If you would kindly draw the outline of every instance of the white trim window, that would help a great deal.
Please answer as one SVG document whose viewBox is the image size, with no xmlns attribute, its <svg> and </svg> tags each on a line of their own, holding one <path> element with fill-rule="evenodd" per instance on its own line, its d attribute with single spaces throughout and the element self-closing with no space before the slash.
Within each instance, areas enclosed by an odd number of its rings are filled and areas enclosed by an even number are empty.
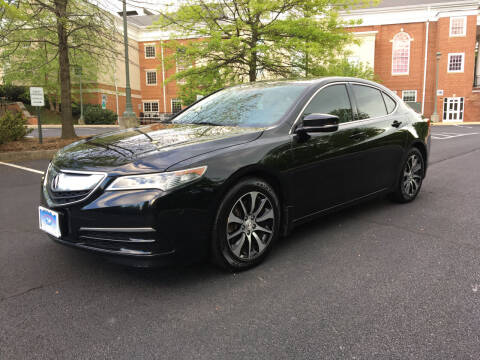
<svg viewBox="0 0 480 360">
<path fill-rule="evenodd" d="M 401 31 L 395 35 L 392 41 L 392 75 L 409 75 L 410 51 L 410 43 L 413 39 L 405 32 Z"/>
<path fill-rule="evenodd" d="M 157 85 L 157 71 L 155 70 L 146 70 L 146 84 L 151 86 L 153 85 Z"/>
<path fill-rule="evenodd" d="M 448 73 L 463 73 L 464 71 L 464 66 L 465 54 L 463 53 L 449 53 L 448 56 L 448 67 L 447 69 Z"/>
<path fill-rule="evenodd" d="M 416 102 L 417 100 L 417 90 L 403 90 L 402 93 L 402 100 L 406 102 Z"/>
<path fill-rule="evenodd" d="M 145 51 L 145 58 L 148 59 L 152 59 L 156 57 L 156 49 L 155 44 L 146 44 L 144 45 Z"/>
<path fill-rule="evenodd" d="M 455 122 L 456 121 L 463 121 L 464 113 L 464 97 L 445 97 L 444 100 L 443 117 L 443 121 L 447 122 L 451 121 Z"/>
<path fill-rule="evenodd" d="M 158 99 L 157 101 L 147 100 L 149 101 L 143 101 L 143 112 L 146 113 L 158 113 L 159 111 L 159 103 Z"/>
<path fill-rule="evenodd" d="M 181 111 L 182 109 L 182 104 L 180 99 L 171 99 L 171 105 L 172 113 L 177 113 Z"/>
<path fill-rule="evenodd" d="M 460 16 L 456 17 L 450 17 L 450 25 L 449 36 L 452 37 L 461 37 L 466 36 L 466 32 L 467 18 L 466 16 Z"/>
</svg>

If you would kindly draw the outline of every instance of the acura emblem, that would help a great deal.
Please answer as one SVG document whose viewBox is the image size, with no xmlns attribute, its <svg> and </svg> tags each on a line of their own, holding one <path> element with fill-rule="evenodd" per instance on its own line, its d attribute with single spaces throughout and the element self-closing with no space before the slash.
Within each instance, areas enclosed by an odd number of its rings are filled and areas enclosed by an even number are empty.
<svg viewBox="0 0 480 360">
<path fill-rule="evenodd" d="M 51 186 L 52 190 L 56 190 L 58 187 L 60 178 L 60 174 L 58 174 L 52 179 Z"/>
</svg>

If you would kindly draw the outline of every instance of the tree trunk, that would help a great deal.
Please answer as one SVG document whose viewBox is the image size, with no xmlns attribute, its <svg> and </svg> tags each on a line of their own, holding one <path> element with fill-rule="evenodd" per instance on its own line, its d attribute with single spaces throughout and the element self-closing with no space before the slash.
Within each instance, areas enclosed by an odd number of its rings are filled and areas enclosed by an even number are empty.
<svg viewBox="0 0 480 360">
<path fill-rule="evenodd" d="M 250 82 L 254 82 L 256 81 L 257 73 L 257 52 L 256 50 L 252 50 L 250 51 L 249 70 L 249 80 Z"/>
<path fill-rule="evenodd" d="M 256 67 L 257 63 L 257 56 L 255 51 L 254 50 L 251 54 L 251 56 L 249 64 L 249 81 L 251 82 L 255 82 L 256 80 L 256 75 L 257 71 Z"/>
<path fill-rule="evenodd" d="M 258 37 L 257 30 L 256 26 L 252 26 L 252 36 L 250 44 L 250 49 L 249 70 L 249 80 L 250 82 L 254 82 L 256 81 L 257 73 L 257 66 L 258 56 L 256 46 L 258 41 Z"/>
<path fill-rule="evenodd" d="M 55 111 L 55 107 L 53 99 L 54 99 L 53 94 L 49 92 L 47 96 L 48 98 L 49 105 L 50 111 L 54 112 Z"/>
<path fill-rule="evenodd" d="M 60 113 L 60 98 L 58 92 L 59 91 L 57 91 L 55 99 L 55 111 L 57 114 Z"/>
<path fill-rule="evenodd" d="M 53 112 L 54 110 L 53 97 L 51 92 L 46 89 L 48 89 L 49 79 L 48 71 L 47 69 L 45 70 L 44 79 L 45 82 L 44 87 L 45 89 L 47 94 L 47 98 L 50 110 L 51 111 Z M 48 60 L 48 54 L 47 45 L 48 44 L 44 43 L 45 57 L 45 62 L 49 61 Z"/>
<path fill-rule="evenodd" d="M 73 122 L 71 100 L 71 91 L 70 68 L 68 49 L 68 39 L 65 25 L 67 6 L 68 0 L 54 0 L 56 14 L 58 41 L 59 59 L 61 98 L 61 109 L 62 131 L 61 137 L 65 139 L 74 138 L 76 137 Z"/>
</svg>

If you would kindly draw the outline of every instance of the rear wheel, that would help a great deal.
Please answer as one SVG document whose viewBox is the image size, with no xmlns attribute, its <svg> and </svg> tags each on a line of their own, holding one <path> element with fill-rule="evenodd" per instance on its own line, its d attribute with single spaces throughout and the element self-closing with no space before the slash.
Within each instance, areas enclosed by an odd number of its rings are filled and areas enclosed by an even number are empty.
<svg viewBox="0 0 480 360">
<path fill-rule="evenodd" d="M 398 180 L 397 187 L 392 195 L 393 200 L 402 203 L 413 201 L 416 197 L 421 189 L 425 168 L 423 156 L 417 148 L 412 148 L 408 152 Z"/>
<path fill-rule="evenodd" d="M 235 271 L 246 270 L 260 263 L 266 256 L 278 236 L 280 216 L 278 196 L 270 185 L 261 179 L 248 178 L 235 185 L 226 195 L 219 207 L 213 232 L 212 251 L 212 259 L 214 263 L 224 268 Z"/>
</svg>

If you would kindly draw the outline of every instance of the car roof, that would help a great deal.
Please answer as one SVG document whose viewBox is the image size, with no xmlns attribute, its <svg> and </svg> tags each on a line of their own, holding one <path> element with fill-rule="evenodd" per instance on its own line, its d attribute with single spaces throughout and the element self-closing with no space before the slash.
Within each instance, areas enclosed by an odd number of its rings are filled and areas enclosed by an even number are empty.
<svg viewBox="0 0 480 360">
<path fill-rule="evenodd" d="M 379 88 L 385 91 L 390 91 L 389 89 L 382 85 L 373 81 L 365 79 L 352 77 L 326 76 L 328 77 L 323 77 L 303 79 L 267 80 L 258 81 L 254 83 L 242 84 L 237 85 L 239 86 L 253 84 L 261 86 L 263 84 L 266 86 L 270 85 L 291 84 L 306 85 L 310 88 L 316 88 L 332 82 L 351 82 L 362 83 L 367 85 L 371 85 Z"/>
</svg>

